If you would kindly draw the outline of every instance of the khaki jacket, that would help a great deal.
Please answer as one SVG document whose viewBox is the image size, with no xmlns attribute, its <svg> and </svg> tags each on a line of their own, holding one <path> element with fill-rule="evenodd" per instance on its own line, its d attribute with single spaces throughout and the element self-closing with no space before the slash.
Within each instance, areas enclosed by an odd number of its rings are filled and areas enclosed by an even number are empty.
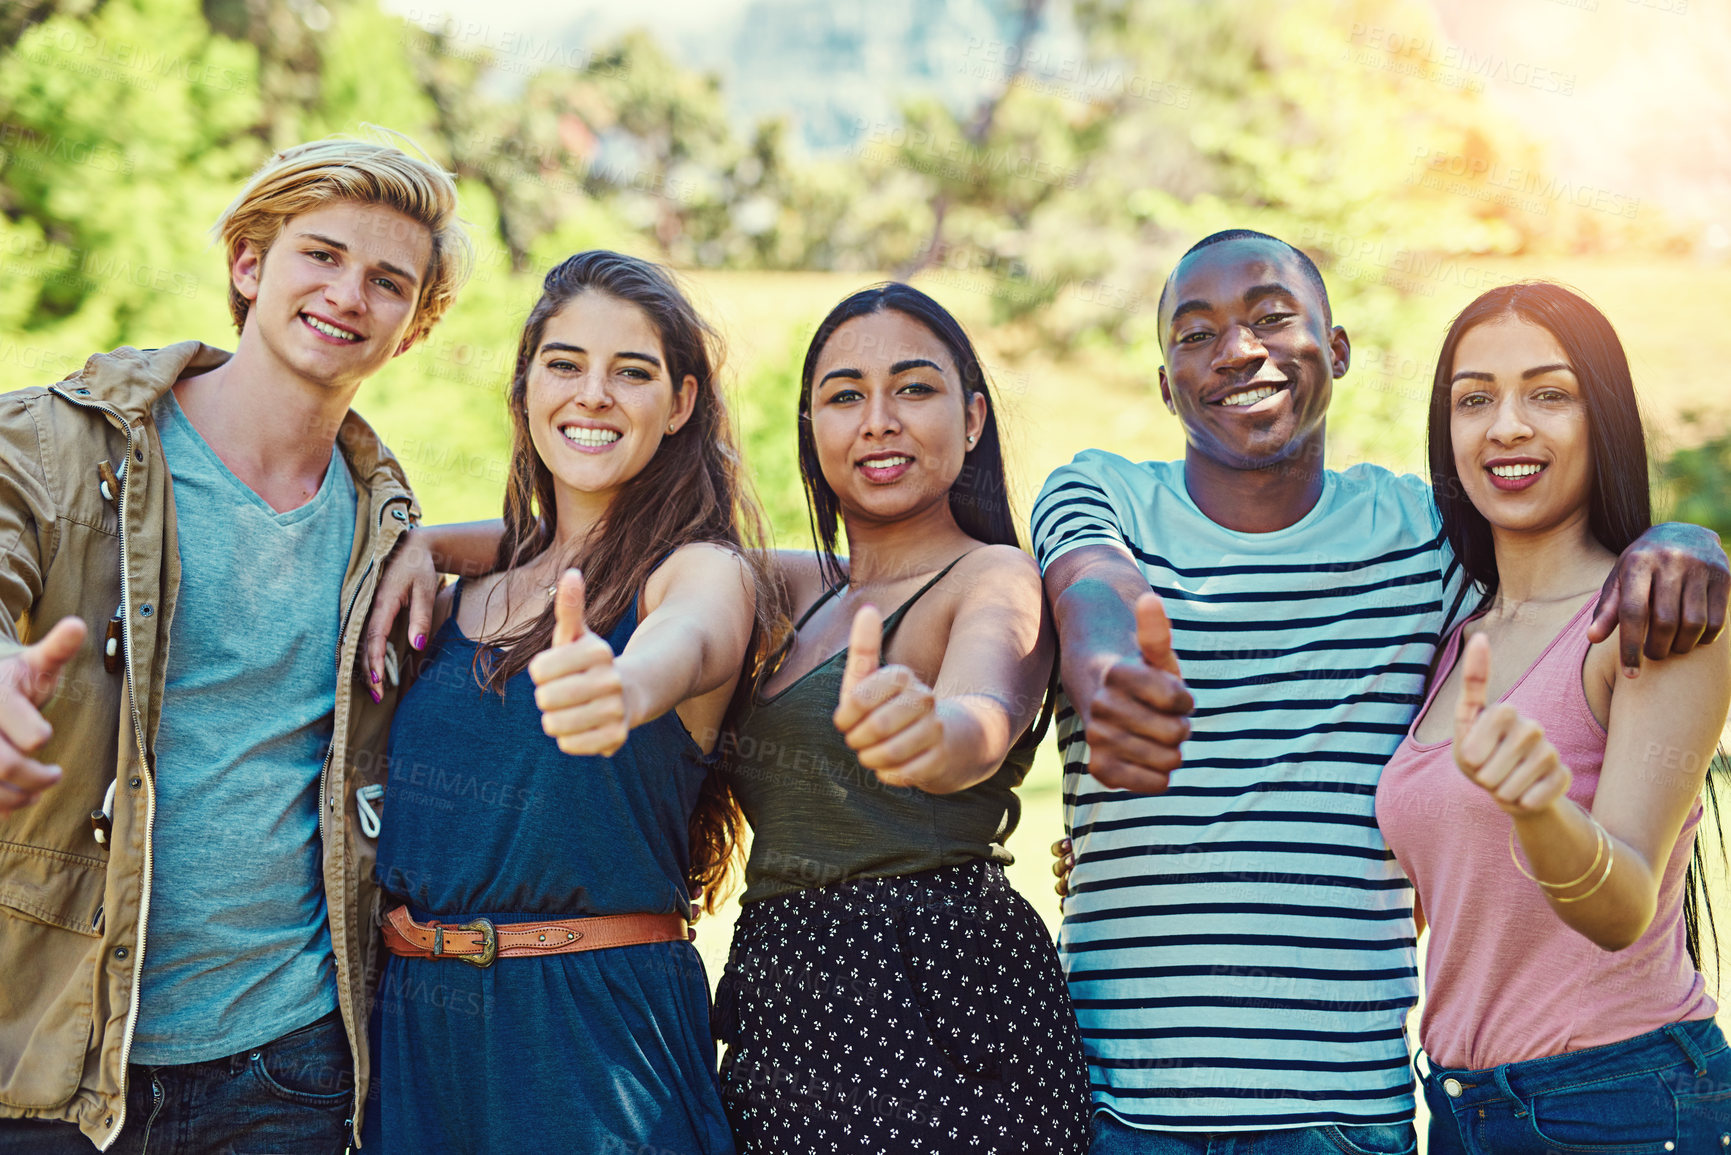
<svg viewBox="0 0 1731 1155">
<path fill-rule="evenodd" d="M 55 733 L 38 760 L 60 764 L 64 777 L 31 805 L 0 819 L 0 1115 L 70 1121 L 105 1149 L 124 1124 L 126 1068 L 138 1010 L 137 975 L 147 950 L 152 879 L 153 762 L 180 571 L 171 481 L 149 410 L 175 380 L 221 365 L 230 354 L 193 341 L 156 350 L 121 349 L 92 357 L 80 372 L 57 384 L 0 395 L 0 658 L 9 657 L 65 615 L 78 615 L 91 630 L 82 652 L 64 669 L 60 690 L 44 712 Z M 372 702 L 359 652 L 364 620 L 383 559 L 419 513 L 399 466 L 368 426 L 351 411 L 338 437 L 358 494 L 356 537 L 344 580 L 333 741 L 319 783 L 323 868 L 340 1001 L 355 1070 L 354 1131 L 357 1138 L 368 1085 L 367 1016 L 379 960 L 373 843 L 359 829 L 355 791 L 384 777 L 384 748 L 397 690 L 386 685 L 383 705 Z M 113 783 L 112 833 L 98 842 L 91 821 Z"/>
</svg>

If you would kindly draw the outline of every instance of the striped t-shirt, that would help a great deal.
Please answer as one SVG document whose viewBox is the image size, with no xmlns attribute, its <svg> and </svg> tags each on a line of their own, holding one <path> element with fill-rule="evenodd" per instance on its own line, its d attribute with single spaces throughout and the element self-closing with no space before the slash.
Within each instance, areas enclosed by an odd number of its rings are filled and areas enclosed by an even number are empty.
<svg viewBox="0 0 1731 1155">
<path fill-rule="evenodd" d="M 1127 548 L 1164 602 L 1185 681 L 1196 701 L 1191 733 L 1168 790 L 1156 797 L 1105 788 L 1087 774 L 1088 747 L 1068 701 L 1058 713 L 1067 823 L 1077 854 L 1059 945 L 1088 1057 L 1095 1106 L 1138 1128 L 1222 1131 L 1404 1122 L 1414 1115 L 1404 1020 L 1418 996 L 1411 887 L 1379 834 L 1373 809 L 1376 781 L 1415 713 L 1438 638 L 1461 612 L 1467 584 L 1444 539 L 1428 486 L 1368 464 L 1327 474 L 1315 509 L 1286 530 L 1257 534 L 1226 530 L 1201 512 L 1186 491 L 1183 462 L 1136 462 L 1089 450 L 1050 476 L 1035 506 L 1031 533 L 1042 569 L 1073 547 L 1106 543 Z"/>
</svg>

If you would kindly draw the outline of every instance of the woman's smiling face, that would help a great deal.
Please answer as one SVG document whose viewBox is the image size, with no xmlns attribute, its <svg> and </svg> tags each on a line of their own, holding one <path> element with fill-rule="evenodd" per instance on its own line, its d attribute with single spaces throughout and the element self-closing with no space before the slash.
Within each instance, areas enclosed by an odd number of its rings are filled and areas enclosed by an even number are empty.
<svg viewBox="0 0 1731 1155">
<path fill-rule="evenodd" d="M 1556 337 L 1548 330 L 1512 316 L 1479 323 L 1462 335 L 1456 347 L 1450 380 L 1450 430 L 1456 466 L 1467 497 L 1496 530 L 1539 533 L 1588 514 L 1593 472 L 1588 415 L 1582 385 Z"/>
<path fill-rule="evenodd" d="M 688 376 L 676 388 L 669 375 L 660 335 L 647 313 L 637 305 L 592 289 L 573 298 L 547 321 L 527 374 L 526 404 L 530 436 L 538 454 L 561 485 L 589 497 L 608 501 L 647 465 L 665 438 L 689 419 L 696 399 L 696 380 Z"/>
<path fill-rule="evenodd" d="M 936 502 L 945 502 L 963 467 L 967 451 L 984 426 L 987 402 L 982 394 L 965 390 L 947 346 L 921 322 L 891 308 L 847 320 L 831 334 L 814 366 L 811 405 L 812 432 L 824 478 L 836 494 L 845 519 L 891 522 L 916 514 Z"/>
</svg>

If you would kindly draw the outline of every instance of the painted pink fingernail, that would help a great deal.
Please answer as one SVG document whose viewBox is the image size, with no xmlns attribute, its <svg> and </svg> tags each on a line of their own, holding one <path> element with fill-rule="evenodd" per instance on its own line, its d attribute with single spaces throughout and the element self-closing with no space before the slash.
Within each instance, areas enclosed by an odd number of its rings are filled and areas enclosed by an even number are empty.
<svg viewBox="0 0 1731 1155">
<path fill-rule="evenodd" d="M 370 691 L 372 697 L 376 704 L 382 704 L 382 693 L 377 689 L 373 687 Z"/>
<path fill-rule="evenodd" d="M 379 673 L 375 670 L 369 670 L 371 680 L 374 684 L 378 684 L 381 680 Z"/>
<path fill-rule="evenodd" d="M 427 641 L 425 634 L 417 634 L 413 640 L 413 647 L 417 650 L 421 650 L 425 648 Z"/>
</svg>

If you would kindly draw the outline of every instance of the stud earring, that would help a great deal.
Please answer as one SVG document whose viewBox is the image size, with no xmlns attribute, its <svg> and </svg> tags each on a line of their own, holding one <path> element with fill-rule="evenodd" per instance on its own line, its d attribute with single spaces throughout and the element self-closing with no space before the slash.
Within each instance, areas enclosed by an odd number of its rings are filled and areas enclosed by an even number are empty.
<svg viewBox="0 0 1731 1155">
<path fill-rule="evenodd" d="M 975 443 L 976 439 L 975 435 L 968 435 L 966 439 L 968 444 L 971 446 Z"/>
</svg>

